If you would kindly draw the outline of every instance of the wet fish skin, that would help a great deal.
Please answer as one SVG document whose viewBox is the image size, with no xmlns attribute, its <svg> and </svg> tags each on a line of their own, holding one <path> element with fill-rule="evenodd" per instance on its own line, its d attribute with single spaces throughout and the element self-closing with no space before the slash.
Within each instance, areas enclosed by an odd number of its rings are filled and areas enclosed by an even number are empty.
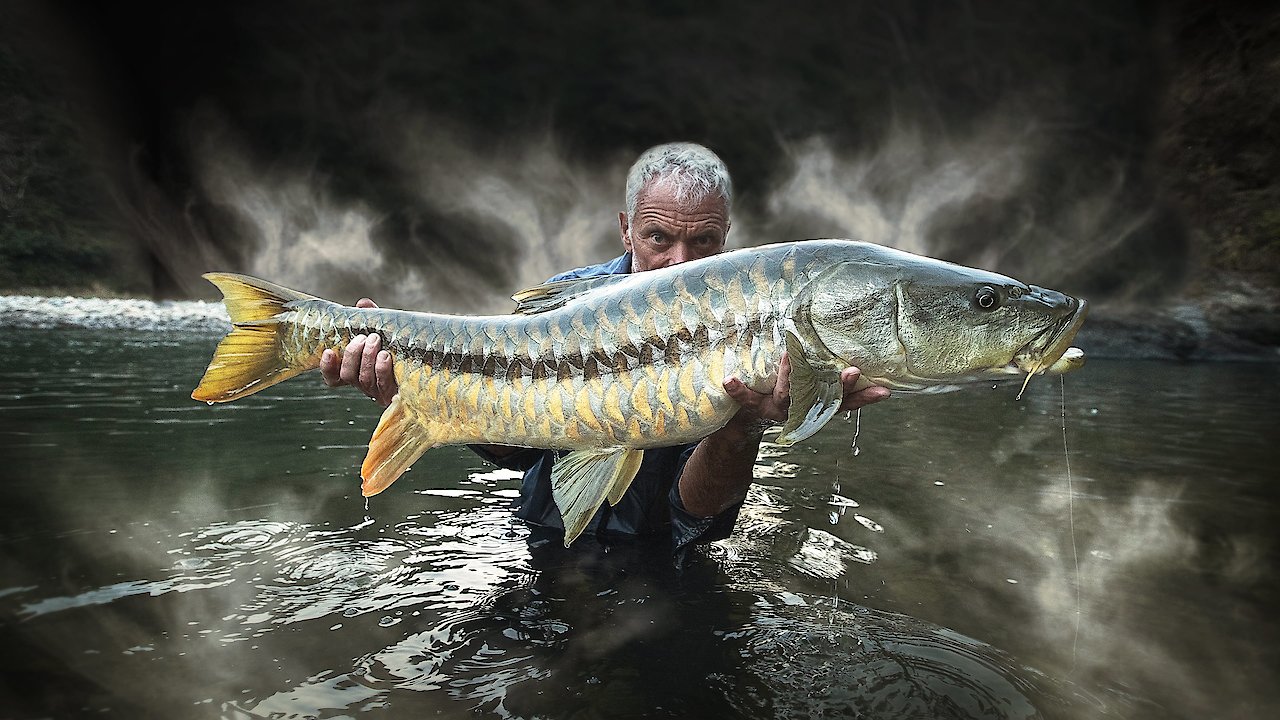
<svg viewBox="0 0 1280 720">
<path fill-rule="evenodd" d="M 924 391 L 1052 368 L 1074 369 L 1058 362 L 1083 318 L 1086 304 L 1000 276 L 870 244 L 847 241 L 803 241 L 736 251 L 645 273 L 546 284 L 517 294 L 518 315 L 474 317 L 347 307 L 244 276 L 217 273 L 206 276 L 223 291 L 235 328 L 221 343 L 194 397 L 214 403 L 237 399 L 316 366 L 325 347 L 341 349 L 356 335 L 378 332 L 391 354 L 400 392 L 381 418 L 362 469 L 364 495 L 380 493 L 430 447 L 458 443 L 491 443 L 577 451 L 556 466 L 552 481 L 570 543 L 605 499 L 616 502 L 630 483 L 644 449 L 695 441 L 722 427 L 739 408 L 721 385 L 732 374 L 759 392 L 771 392 L 784 349 L 792 357 L 792 409 L 779 440 L 788 444 L 812 435 L 835 413 L 840 401 L 839 371 L 855 363 L 863 372 L 862 386 L 877 384 L 906 391 Z M 989 291 L 999 300 L 994 308 L 977 308 L 974 294 Z"/>
<path fill-rule="evenodd" d="M 542 313 L 484 317 L 462 317 L 382 309 L 349 308 L 318 298 L 288 301 L 281 316 L 281 356 L 292 366 L 313 367 L 325 348 L 343 349 L 354 335 L 378 332 L 391 355 L 404 411 L 429 430 L 433 444 L 493 443 L 555 449 L 575 449 L 592 446 L 661 447 L 697 440 L 725 423 L 738 408 L 721 387 L 724 377 L 733 372 L 760 390 L 771 387 L 782 350 L 779 320 L 788 283 L 781 277 L 770 280 L 767 258 L 744 255 L 708 268 L 705 274 L 672 277 L 618 276 L 633 281 L 599 289 L 590 304 L 575 302 Z"/>
</svg>

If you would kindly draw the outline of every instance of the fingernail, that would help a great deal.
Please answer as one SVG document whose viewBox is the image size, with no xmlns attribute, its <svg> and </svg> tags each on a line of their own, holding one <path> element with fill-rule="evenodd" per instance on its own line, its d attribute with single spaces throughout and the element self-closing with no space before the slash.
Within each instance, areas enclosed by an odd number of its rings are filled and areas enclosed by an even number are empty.
<svg viewBox="0 0 1280 720">
<path fill-rule="evenodd" d="M 390 353 L 385 350 L 381 350 L 378 354 L 378 360 L 382 361 L 386 361 L 390 360 Z"/>
</svg>

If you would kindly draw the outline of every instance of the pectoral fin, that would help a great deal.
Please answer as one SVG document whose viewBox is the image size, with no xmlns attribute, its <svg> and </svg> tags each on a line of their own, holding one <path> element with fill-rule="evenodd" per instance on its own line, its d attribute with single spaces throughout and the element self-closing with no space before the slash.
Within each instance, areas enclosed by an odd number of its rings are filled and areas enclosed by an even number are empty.
<svg viewBox="0 0 1280 720">
<path fill-rule="evenodd" d="M 639 469 L 643 455 L 643 450 L 620 448 L 607 448 L 575 451 L 556 461 L 551 474 L 553 497 L 561 513 L 565 530 L 565 546 L 568 547 L 585 528 L 601 504 L 607 499 L 612 506 L 622 498 Z"/>
<path fill-rule="evenodd" d="M 427 429 L 409 415 L 398 393 L 383 414 L 369 444 L 369 449 L 361 469 L 362 485 L 362 495 L 368 497 L 379 493 L 391 484 L 402 474 L 427 450 L 435 446 Z"/>
<path fill-rule="evenodd" d="M 789 445 L 810 437 L 823 427 L 838 411 L 843 395 L 843 387 L 840 380 L 840 370 L 833 367 L 815 367 L 810 361 L 798 337 L 789 331 L 786 336 L 787 351 L 790 362 L 790 403 L 788 417 L 776 442 L 783 445 Z"/>
</svg>

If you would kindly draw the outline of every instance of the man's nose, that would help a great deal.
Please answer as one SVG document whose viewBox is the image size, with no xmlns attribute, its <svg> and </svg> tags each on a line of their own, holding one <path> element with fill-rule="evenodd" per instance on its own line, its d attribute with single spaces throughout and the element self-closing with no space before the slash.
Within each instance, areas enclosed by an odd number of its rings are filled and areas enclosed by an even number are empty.
<svg viewBox="0 0 1280 720">
<path fill-rule="evenodd" d="M 682 263 L 695 258 L 689 244 L 684 242 L 675 242 L 671 250 L 670 257 L 672 264 Z"/>
</svg>

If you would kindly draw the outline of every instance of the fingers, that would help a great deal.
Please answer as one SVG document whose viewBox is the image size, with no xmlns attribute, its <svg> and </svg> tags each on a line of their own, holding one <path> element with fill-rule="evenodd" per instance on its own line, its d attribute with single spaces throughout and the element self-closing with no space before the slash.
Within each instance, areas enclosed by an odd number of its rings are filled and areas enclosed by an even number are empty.
<svg viewBox="0 0 1280 720">
<path fill-rule="evenodd" d="M 324 384 L 330 387 L 336 387 L 341 385 L 340 374 L 340 368 L 341 364 L 335 351 L 331 349 L 325 349 L 322 353 L 320 363 L 320 370 Z"/>
<path fill-rule="evenodd" d="M 749 388 L 739 379 L 731 376 L 725 379 L 723 386 L 731 398 L 744 407 L 751 407 L 758 404 L 760 394 L 753 391 Z"/>
<path fill-rule="evenodd" d="M 849 367 L 842 371 L 841 380 L 843 387 L 843 397 L 840 411 L 854 410 L 883 400 L 890 396 L 890 391 L 886 388 L 874 385 L 868 385 L 864 382 L 863 387 L 859 390 L 859 383 L 863 380 L 860 370 L 855 367 Z"/>
<path fill-rule="evenodd" d="M 786 419 L 789 402 L 789 381 L 790 367 L 784 355 L 779 367 L 778 378 L 771 393 L 760 393 L 746 386 L 739 378 L 731 376 L 725 379 L 723 385 L 727 394 L 743 408 L 738 415 L 759 420 L 764 419 L 778 421 Z"/>
<path fill-rule="evenodd" d="M 352 338 L 340 356 L 334 349 L 324 349 L 320 359 L 320 369 L 323 382 L 330 387 L 352 385 L 384 406 L 389 405 L 398 390 L 391 354 L 382 348 L 382 339 L 376 332 L 368 335 L 361 334 Z M 356 308 L 378 308 L 377 304 L 368 297 L 357 300 Z"/>
<path fill-rule="evenodd" d="M 848 405 L 843 409 L 856 409 L 881 401 L 890 397 L 891 393 L 889 389 L 878 386 L 871 386 L 860 391 L 845 399 L 844 405 Z"/>
<path fill-rule="evenodd" d="M 343 384 L 358 385 L 360 364 L 367 336 L 361 334 L 353 337 L 347 346 L 342 356 L 340 372 L 340 379 Z"/>
<path fill-rule="evenodd" d="M 376 369 L 375 367 L 378 355 L 381 349 L 381 336 L 375 333 L 367 336 L 359 361 L 358 374 L 358 387 L 368 395 L 377 399 L 377 379 L 375 375 Z"/>
<path fill-rule="evenodd" d="M 394 376 L 394 371 L 391 354 L 384 350 L 377 354 L 374 365 L 375 369 L 376 390 L 375 399 L 384 406 L 388 406 L 398 390 L 398 385 Z"/>
<path fill-rule="evenodd" d="M 784 352 L 781 358 L 773 393 L 773 397 L 774 403 L 782 409 L 784 415 L 790 403 L 790 399 L 789 395 L 791 367 L 788 354 Z"/>
</svg>

